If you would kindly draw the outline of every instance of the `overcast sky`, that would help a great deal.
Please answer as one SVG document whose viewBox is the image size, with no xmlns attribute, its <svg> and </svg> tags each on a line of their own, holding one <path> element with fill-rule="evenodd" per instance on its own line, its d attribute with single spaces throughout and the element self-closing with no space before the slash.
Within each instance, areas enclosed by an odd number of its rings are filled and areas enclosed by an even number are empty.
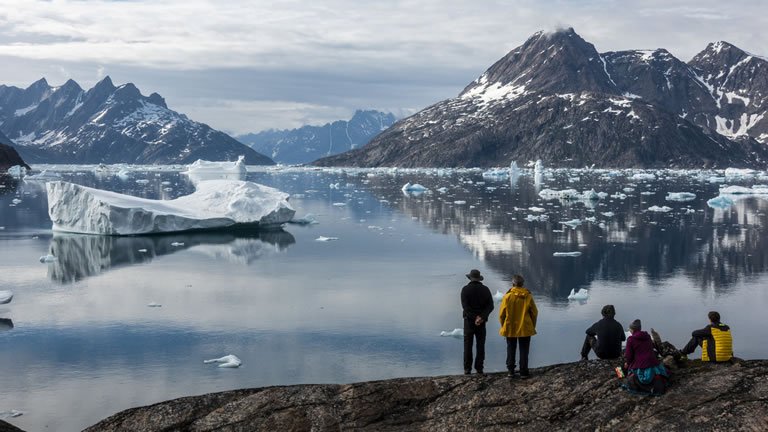
<svg viewBox="0 0 768 432">
<path fill-rule="evenodd" d="M 714 1 L 626 0 L 561 1 L 545 0 L 496 1 L 472 0 L 367 1 L 363 0 L 212 1 L 194 0 L 54 1 L 0 0 L 0 83 L 24 87 L 43 76 L 54 86 L 72 78 L 87 89 L 107 74 L 118 85 L 133 81 L 145 95 L 157 92 L 166 98 L 169 107 L 224 131 L 235 134 L 272 128 L 285 128 L 349 118 L 356 108 L 375 108 L 404 116 L 457 93 L 489 66 L 536 31 L 571 26 L 600 51 L 665 47 L 685 62 L 712 41 L 725 40 L 756 54 L 768 56 L 768 3 L 755 0 Z"/>
</svg>

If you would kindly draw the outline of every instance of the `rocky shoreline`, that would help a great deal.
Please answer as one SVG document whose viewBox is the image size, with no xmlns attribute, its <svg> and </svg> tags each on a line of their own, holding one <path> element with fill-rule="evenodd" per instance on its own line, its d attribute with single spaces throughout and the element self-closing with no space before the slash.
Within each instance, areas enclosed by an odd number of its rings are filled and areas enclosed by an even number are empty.
<svg viewBox="0 0 768 432">
<path fill-rule="evenodd" d="M 235 390 L 182 398 L 122 411 L 90 427 L 85 431 L 339 431 L 343 430 L 378 431 L 499 431 L 504 430 L 547 431 L 637 431 L 655 430 L 676 431 L 768 431 L 768 360 L 735 361 L 731 364 L 711 364 L 690 360 L 686 368 L 673 370 L 672 386 L 665 395 L 658 397 L 633 395 L 621 389 L 613 370 L 615 362 L 594 360 L 587 362 L 568 363 L 533 369 L 531 379 L 508 378 L 504 372 L 483 375 L 406 378 L 338 385 L 299 385 Z M 0 420 L 0 432 L 20 431 Z"/>
</svg>

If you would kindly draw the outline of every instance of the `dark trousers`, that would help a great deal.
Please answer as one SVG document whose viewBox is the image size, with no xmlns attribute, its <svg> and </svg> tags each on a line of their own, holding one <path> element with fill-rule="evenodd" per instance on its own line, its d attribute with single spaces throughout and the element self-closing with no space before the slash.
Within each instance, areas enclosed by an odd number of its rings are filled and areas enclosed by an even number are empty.
<svg viewBox="0 0 768 432">
<path fill-rule="evenodd" d="M 692 337 L 689 341 L 681 351 L 684 354 L 691 354 L 695 351 L 697 347 L 702 346 L 703 340 L 703 338 L 697 337 Z"/>
<path fill-rule="evenodd" d="M 511 337 L 506 337 L 507 347 L 507 355 L 506 364 L 509 372 L 514 372 L 516 365 L 516 354 L 517 346 L 519 343 L 520 351 L 520 375 L 528 375 L 529 372 L 528 367 L 528 360 L 531 336 L 526 337 L 521 337 L 517 338 Z"/>
<path fill-rule="evenodd" d="M 587 358 L 590 350 L 595 350 L 596 356 L 597 354 L 595 349 L 597 346 L 597 338 L 591 335 L 587 335 L 581 350 L 581 358 Z"/>
<path fill-rule="evenodd" d="M 474 325 L 474 321 L 471 322 L 465 318 L 464 323 L 464 371 L 471 371 L 473 359 L 473 340 L 476 340 L 476 355 L 474 365 L 476 371 L 483 371 L 485 355 L 486 327 L 485 323 L 479 326 Z"/>
</svg>

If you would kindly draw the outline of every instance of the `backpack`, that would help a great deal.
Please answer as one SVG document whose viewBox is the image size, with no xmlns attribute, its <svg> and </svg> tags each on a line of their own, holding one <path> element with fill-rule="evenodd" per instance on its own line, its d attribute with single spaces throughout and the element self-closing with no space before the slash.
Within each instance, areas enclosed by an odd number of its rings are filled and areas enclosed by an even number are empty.
<svg viewBox="0 0 768 432">
<path fill-rule="evenodd" d="M 635 373 L 630 373 L 626 378 L 624 385 L 625 388 L 631 392 L 639 394 L 659 396 L 665 393 L 669 385 L 669 381 L 667 377 L 659 374 L 655 374 L 650 384 L 642 384 Z"/>
</svg>

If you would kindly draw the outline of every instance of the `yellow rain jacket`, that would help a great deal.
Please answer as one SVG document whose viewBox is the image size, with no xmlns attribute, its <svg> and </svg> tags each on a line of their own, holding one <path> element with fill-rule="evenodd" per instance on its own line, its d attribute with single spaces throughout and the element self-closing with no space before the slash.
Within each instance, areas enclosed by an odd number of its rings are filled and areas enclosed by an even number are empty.
<svg viewBox="0 0 768 432">
<path fill-rule="evenodd" d="M 499 334 L 505 337 L 525 337 L 537 334 L 535 328 L 537 319 L 538 311 L 531 293 L 525 287 L 512 287 L 504 296 L 501 302 L 499 314 L 499 318 L 501 326 Z"/>
</svg>

